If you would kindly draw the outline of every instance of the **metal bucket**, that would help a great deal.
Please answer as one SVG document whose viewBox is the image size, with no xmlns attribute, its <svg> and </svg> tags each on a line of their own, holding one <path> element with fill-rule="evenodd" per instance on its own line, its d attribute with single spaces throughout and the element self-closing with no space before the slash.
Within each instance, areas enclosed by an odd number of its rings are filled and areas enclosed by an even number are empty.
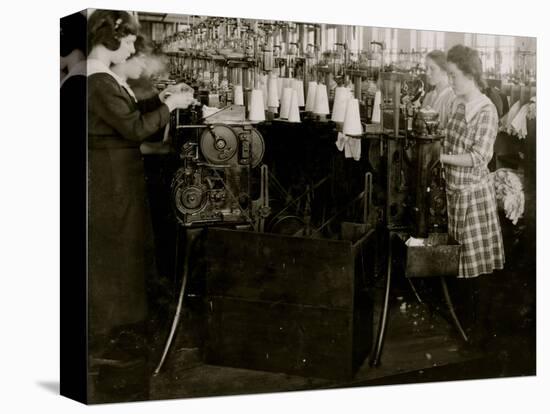
<svg viewBox="0 0 550 414">
<path fill-rule="evenodd" d="M 426 246 L 405 246 L 406 251 L 405 262 L 405 276 L 410 278 L 421 277 L 448 276 L 457 276 L 458 272 L 460 255 L 460 244 L 446 233 L 430 233 L 428 236 Z"/>
</svg>

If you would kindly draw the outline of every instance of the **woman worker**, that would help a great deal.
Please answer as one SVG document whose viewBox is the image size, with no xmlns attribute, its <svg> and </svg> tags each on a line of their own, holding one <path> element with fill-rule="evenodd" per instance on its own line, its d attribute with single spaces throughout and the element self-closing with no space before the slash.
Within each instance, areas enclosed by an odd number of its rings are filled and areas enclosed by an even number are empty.
<svg viewBox="0 0 550 414">
<path fill-rule="evenodd" d="M 489 179 L 489 170 L 487 166 L 493 155 L 493 145 L 497 134 L 498 124 L 498 116 L 495 106 L 487 96 L 483 94 L 482 65 L 477 51 L 461 45 L 451 47 L 447 54 L 447 70 L 450 82 L 456 96 L 451 109 L 440 159 L 444 169 L 447 189 L 447 201 L 449 234 L 462 244 L 458 277 L 471 280 L 470 287 L 474 302 L 473 307 L 477 328 L 481 328 L 479 317 L 488 313 L 480 308 L 488 304 L 487 289 L 480 286 L 487 281 L 477 276 L 491 273 L 497 269 L 502 269 L 505 262 L 503 244 L 494 189 Z M 477 336 L 484 336 L 478 332 Z"/>
<path fill-rule="evenodd" d="M 455 97 L 453 90 L 449 84 L 448 76 L 446 70 L 447 59 L 445 53 L 438 50 L 434 50 L 427 54 L 425 63 L 426 67 L 427 83 L 435 88 L 426 94 L 422 103 L 422 108 L 431 109 L 439 113 L 439 125 L 441 129 L 445 128 L 449 118 L 449 113 L 451 108 L 451 104 Z"/>
<path fill-rule="evenodd" d="M 172 93 L 168 98 L 164 92 L 147 102 L 137 102 L 124 81 L 110 68 L 125 61 L 133 54 L 138 27 L 132 16 L 125 12 L 96 10 L 88 21 L 88 189 L 89 201 L 88 232 L 89 263 L 88 268 L 90 352 L 99 362 L 98 386 L 103 386 L 110 391 L 116 391 L 116 398 L 123 398 L 125 393 L 138 392 L 129 399 L 147 398 L 147 350 L 145 330 L 147 317 L 146 281 L 155 271 L 151 220 L 146 199 L 143 165 L 139 148 L 142 141 L 169 123 L 171 111 L 176 108 L 185 108 L 193 101 L 190 94 Z M 109 375 L 102 376 L 101 365 Z M 157 108 L 148 112 L 141 112 L 149 108 Z"/>
</svg>

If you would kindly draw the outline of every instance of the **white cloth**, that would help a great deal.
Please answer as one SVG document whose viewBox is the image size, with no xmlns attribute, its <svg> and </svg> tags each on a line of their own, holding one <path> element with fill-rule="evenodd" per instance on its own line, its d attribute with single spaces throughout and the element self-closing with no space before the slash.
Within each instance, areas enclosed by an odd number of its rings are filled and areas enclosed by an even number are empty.
<svg viewBox="0 0 550 414">
<path fill-rule="evenodd" d="M 504 210 L 506 217 L 515 225 L 523 215 L 525 206 L 525 200 L 523 180 L 524 180 L 523 175 L 515 170 L 504 168 L 502 168 L 488 175 L 494 184 L 496 198 L 499 209 Z"/>
<path fill-rule="evenodd" d="M 137 99 L 133 91 L 124 79 L 123 79 L 115 73 L 101 61 L 97 59 L 87 59 L 87 75 L 90 76 L 96 73 L 106 73 L 113 77 L 121 87 L 123 87 L 133 99 L 137 102 Z"/>
<path fill-rule="evenodd" d="M 504 115 L 501 119 L 501 127 L 500 129 L 505 132 L 510 133 L 510 127 L 511 123 L 514 119 L 520 109 L 520 104 L 519 100 L 512 105 L 507 114 Z"/>
<path fill-rule="evenodd" d="M 353 158 L 355 161 L 359 161 L 361 156 L 361 139 L 359 139 L 347 136 L 341 132 L 339 132 L 337 138 L 336 145 L 339 151 L 344 151 L 345 158 Z"/>
<path fill-rule="evenodd" d="M 414 247 L 427 246 L 427 239 L 423 238 L 419 238 L 409 237 L 409 238 L 405 243 L 406 246 L 410 247 Z"/>
<path fill-rule="evenodd" d="M 381 91 L 377 90 L 375 94 L 374 99 L 372 117 L 371 119 L 372 123 L 380 123 L 381 121 L 381 111 L 380 107 L 381 103 Z"/>
<path fill-rule="evenodd" d="M 529 104 L 524 104 L 521 108 L 517 113 L 510 124 L 510 134 L 517 135 L 520 139 L 524 139 L 527 135 L 527 115 Z"/>
<path fill-rule="evenodd" d="M 532 120 L 536 118 L 536 98 L 534 95 L 533 98 L 532 96 L 528 105 L 527 115 L 526 115 L 528 120 Z"/>
</svg>

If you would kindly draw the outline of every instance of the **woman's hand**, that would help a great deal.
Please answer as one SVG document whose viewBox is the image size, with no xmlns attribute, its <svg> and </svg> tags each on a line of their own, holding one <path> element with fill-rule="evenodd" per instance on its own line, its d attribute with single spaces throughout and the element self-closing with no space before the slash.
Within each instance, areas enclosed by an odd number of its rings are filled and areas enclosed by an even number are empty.
<svg viewBox="0 0 550 414">
<path fill-rule="evenodd" d="M 168 107 L 170 112 L 177 108 L 186 109 L 190 105 L 195 102 L 192 94 L 188 93 L 175 93 L 177 94 L 172 94 L 167 97 L 164 102 Z"/>
<path fill-rule="evenodd" d="M 189 93 L 193 94 L 195 90 L 188 85 L 182 82 L 176 85 L 171 85 L 167 86 L 164 90 L 159 93 L 159 99 L 164 103 L 166 99 L 167 98 L 171 95 L 179 93 Z"/>
</svg>

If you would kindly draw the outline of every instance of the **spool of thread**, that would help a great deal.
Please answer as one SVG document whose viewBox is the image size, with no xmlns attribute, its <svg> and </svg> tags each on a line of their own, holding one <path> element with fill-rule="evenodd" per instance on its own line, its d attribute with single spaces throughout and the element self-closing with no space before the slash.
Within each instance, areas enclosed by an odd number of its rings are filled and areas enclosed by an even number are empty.
<svg viewBox="0 0 550 414">
<path fill-rule="evenodd" d="M 373 105 L 371 120 L 374 123 L 380 123 L 381 121 L 381 91 L 377 90 L 375 94 Z"/>
<path fill-rule="evenodd" d="M 283 87 L 284 79 L 280 77 L 278 78 L 277 79 L 277 88 L 278 98 L 281 103 L 282 99 L 282 98 L 284 86 Z"/>
<path fill-rule="evenodd" d="M 297 123 L 301 122 L 300 118 L 299 107 L 299 99 L 297 91 L 294 88 L 291 93 L 291 97 L 290 104 L 288 119 L 289 122 Z"/>
<path fill-rule="evenodd" d="M 362 126 L 360 118 L 359 109 L 359 102 L 357 98 L 352 98 L 348 100 L 343 128 L 343 134 L 350 136 L 359 136 L 363 134 Z"/>
<path fill-rule="evenodd" d="M 261 81 L 261 88 L 263 96 L 264 102 L 264 109 L 267 110 L 268 106 L 268 80 L 267 76 L 262 76 Z"/>
<path fill-rule="evenodd" d="M 327 92 L 327 87 L 323 84 L 319 84 L 316 89 L 315 96 L 315 103 L 314 107 L 313 112 L 318 115 L 327 115 L 330 113 L 329 108 Z"/>
<path fill-rule="evenodd" d="M 254 89 L 251 93 L 250 105 L 249 120 L 255 122 L 260 122 L 265 120 L 265 115 L 264 104 L 263 93 L 261 89 Z"/>
<path fill-rule="evenodd" d="M 268 107 L 273 108 L 278 108 L 279 106 L 278 80 L 279 79 L 273 76 L 270 76 L 268 82 Z"/>
<path fill-rule="evenodd" d="M 243 90 L 242 85 L 238 84 L 239 85 L 234 85 L 234 104 L 239 105 L 244 105 L 244 101 Z"/>
<path fill-rule="evenodd" d="M 283 93 L 282 100 L 281 98 L 280 118 L 283 119 L 288 119 L 290 107 L 293 88 L 284 88 Z"/>
<path fill-rule="evenodd" d="M 303 107 L 305 105 L 304 94 L 304 85 L 302 80 L 295 79 L 294 82 L 293 86 L 297 93 L 298 105 L 299 107 Z"/>
<path fill-rule="evenodd" d="M 349 89 L 345 87 L 337 87 L 335 92 L 335 96 L 333 105 L 331 118 L 333 122 L 339 123 L 343 123 L 345 119 L 346 110 L 347 104 L 349 99 L 351 99 L 351 94 Z"/>
<path fill-rule="evenodd" d="M 316 81 L 310 81 L 308 84 L 308 90 L 305 109 L 308 112 L 313 112 L 315 103 L 315 97 L 316 93 L 317 83 Z"/>
</svg>

